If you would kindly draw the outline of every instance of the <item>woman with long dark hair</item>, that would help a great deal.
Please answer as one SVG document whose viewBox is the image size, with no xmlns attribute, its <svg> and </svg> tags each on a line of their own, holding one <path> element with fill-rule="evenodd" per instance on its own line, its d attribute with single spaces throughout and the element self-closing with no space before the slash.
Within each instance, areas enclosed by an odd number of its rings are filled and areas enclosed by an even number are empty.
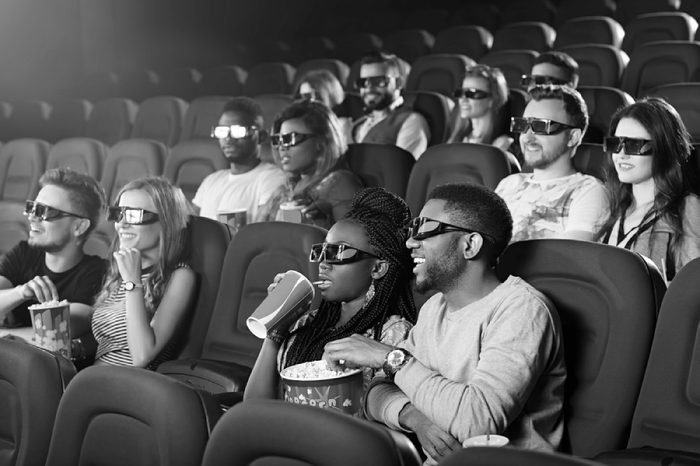
<svg viewBox="0 0 700 466">
<path fill-rule="evenodd" d="M 268 337 L 265 341 L 245 390 L 245 398 L 276 398 L 279 393 L 279 370 L 293 365 L 323 358 L 324 348 L 329 342 L 354 335 L 369 340 L 376 340 L 392 346 L 405 339 L 417 316 L 411 289 L 412 259 L 405 245 L 405 226 L 411 218 L 409 208 L 401 198 L 381 188 L 368 188 L 358 193 L 348 214 L 328 231 L 325 244 L 314 245 L 309 260 L 319 261 L 319 290 L 323 298 L 319 308 L 306 313 L 286 331 Z M 369 383 L 374 372 L 368 367 L 365 371 L 365 383 Z"/>
<path fill-rule="evenodd" d="M 609 136 L 604 139 L 605 150 L 610 156 L 607 183 L 610 195 L 610 206 L 611 216 L 601 231 L 603 242 L 633 250 L 651 258 L 662 272 L 667 280 L 671 280 L 681 267 L 694 258 L 700 256 L 700 200 L 693 190 L 697 188 L 697 170 L 690 161 L 692 147 L 689 134 L 677 111 L 663 99 L 650 97 L 618 110 L 611 120 Z"/>
</svg>

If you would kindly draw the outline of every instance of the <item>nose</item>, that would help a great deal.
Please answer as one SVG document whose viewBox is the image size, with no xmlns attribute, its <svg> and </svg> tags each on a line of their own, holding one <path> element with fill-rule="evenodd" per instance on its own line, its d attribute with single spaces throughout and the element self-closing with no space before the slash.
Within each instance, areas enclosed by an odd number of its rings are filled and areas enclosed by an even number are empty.
<svg viewBox="0 0 700 466">
<path fill-rule="evenodd" d="M 325 261 L 325 257 L 320 263 L 319 261 L 319 272 L 326 272 L 330 270 L 332 266 Z"/>
<path fill-rule="evenodd" d="M 419 247 L 420 246 L 420 242 L 412 237 L 409 237 L 406 241 L 406 247 L 409 249 L 415 249 Z"/>
</svg>

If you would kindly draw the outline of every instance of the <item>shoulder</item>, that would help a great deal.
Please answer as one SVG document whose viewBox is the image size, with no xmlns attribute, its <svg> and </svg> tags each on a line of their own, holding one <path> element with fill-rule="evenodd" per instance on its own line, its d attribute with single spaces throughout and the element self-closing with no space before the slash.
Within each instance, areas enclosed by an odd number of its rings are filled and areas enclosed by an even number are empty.
<svg viewBox="0 0 700 466">
<path fill-rule="evenodd" d="M 225 169 L 221 169 L 207 175 L 202 182 L 200 186 L 207 186 L 219 182 L 222 180 L 226 180 L 229 170 Z"/>
<path fill-rule="evenodd" d="M 509 320 L 516 319 L 526 322 L 544 321 L 552 323 L 555 318 L 556 312 L 554 305 L 546 296 L 524 280 L 518 277 L 510 276 L 500 286 L 501 299 L 499 308 L 501 313 L 507 313 Z"/>
<path fill-rule="evenodd" d="M 607 200 L 607 189 L 602 182 L 593 176 L 580 173 L 573 175 L 570 183 L 566 183 L 573 187 L 574 195 L 585 196 L 592 196 L 601 197 Z"/>
<path fill-rule="evenodd" d="M 523 182 L 531 177 L 531 174 L 527 173 L 515 173 L 507 176 L 500 181 L 496 189 L 497 192 L 505 190 L 510 190 L 520 186 Z"/>
<path fill-rule="evenodd" d="M 81 267 L 85 269 L 105 271 L 107 267 L 107 261 L 101 257 L 94 255 L 89 255 L 85 254 L 80 264 Z"/>
<path fill-rule="evenodd" d="M 700 197 L 694 194 L 690 194 L 684 198 L 683 203 L 683 216 L 690 218 L 700 219 Z"/>
<path fill-rule="evenodd" d="M 410 330 L 414 326 L 407 320 L 397 315 L 391 315 L 386 321 L 382 327 L 380 339 L 382 343 L 394 346 L 400 342 L 405 340 Z"/>
<path fill-rule="evenodd" d="M 321 183 L 325 182 L 330 183 L 334 185 L 342 185 L 361 186 L 361 183 L 357 175 L 348 170 L 342 169 L 340 170 L 336 170 L 331 172 L 322 179 Z"/>
<path fill-rule="evenodd" d="M 275 185 L 275 187 L 283 185 L 286 180 L 286 176 L 283 170 L 274 164 L 263 162 L 250 172 L 253 178 L 255 178 L 256 182 L 262 185 Z"/>
</svg>

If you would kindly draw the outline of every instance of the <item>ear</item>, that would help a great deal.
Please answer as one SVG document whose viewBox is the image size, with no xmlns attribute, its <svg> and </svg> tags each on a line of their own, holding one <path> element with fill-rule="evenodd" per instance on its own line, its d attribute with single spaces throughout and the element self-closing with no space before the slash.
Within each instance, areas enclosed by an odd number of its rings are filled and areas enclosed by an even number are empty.
<svg viewBox="0 0 700 466">
<path fill-rule="evenodd" d="M 581 141 L 583 134 L 582 130 L 580 128 L 576 128 L 571 130 L 567 144 L 568 147 L 574 147 L 578 145 Z"/>
<path fill-rule="evenodd" d="M 373 279 L 376 280 L 380 279 L 384 277 L 388 271 L 389 267 L 388 261 L 384 260 L 378 260 L 373 266 L 370 274 Z"/>
<path fill-rule="evenodd" d="M 74 222 L 73 227 L 73 232 L 75 237 L 78 237 L 84 234 L 89 228 L 91 224 L 91 219 L 81 218 L 77 220 L 79 221 Z"/>
<path fill-rule="evenodd" d="M 463 257 L 468 260 L 472 260 L 478 255 L 482 248 L 484 243 L 483 237 L 478 233 L 469 233 L 463 235 L 462 249 Z"/>
</svg>

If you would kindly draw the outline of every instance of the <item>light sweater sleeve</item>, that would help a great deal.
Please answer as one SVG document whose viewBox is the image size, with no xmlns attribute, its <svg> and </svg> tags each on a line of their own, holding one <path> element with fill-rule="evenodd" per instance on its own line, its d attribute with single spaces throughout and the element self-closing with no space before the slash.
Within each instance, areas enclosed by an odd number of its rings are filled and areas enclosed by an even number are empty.
<svg viewBox="0 0 700 466">
<path fill-rule="evenodd" d="M 590 179 L 585 186 L 573 193 L 572 199 L 566 226 L 566 231 L 581 231 L 597 233 L 606 221 L 609 216 L 609 203 L 607 189 L 598 180 Z"/>
<path fill-rule="evenodd" d="M 683 209 L 683 216 L 682 220 L 683 236 L 679 253 L 677 268 L 679 270 L 683 266 L 692 260 L 700 256 L 700 198 L 695 195 L 689 195 L 685 201 Z"/>
<path fill-rule="evenodd" d="M 401 148 L 406 150 L 412 154 L 417 160 L 427 148 L 430 137 L 430 132 L 428 124 L 424 117 L 418 113 L 413 112 L 404 122 L 397 136 L 397 140 L 396 145 Z"/>
<path fill-rule="evenodd" d="M 453 381 L 430 369 L 414 358 L 394 376 L 396 385 L 408 397 L 415 406 L 438 426 L 461 441 L 473 436 L 489 432 L 503 432 L 521 413 L 541 375 L 549 367 L 551 355 L 559 345 L 553 320 L 544 301 L 532 294 L 529 300 L 518 299 L 508 296 L 500 303 L 482 336 L 481 348 L 475 372 L 470 376 L 467 383 Z M 391 414 L 392 403 L 398 403 L 398 397 L 382 394 L 385 398 L 380 415 L 387 417 Z M 457 358 L 464 356 L 456 354 L 443 356 Z M 429 344 L 423 341 L 415 344 Z"/>
</svg>

